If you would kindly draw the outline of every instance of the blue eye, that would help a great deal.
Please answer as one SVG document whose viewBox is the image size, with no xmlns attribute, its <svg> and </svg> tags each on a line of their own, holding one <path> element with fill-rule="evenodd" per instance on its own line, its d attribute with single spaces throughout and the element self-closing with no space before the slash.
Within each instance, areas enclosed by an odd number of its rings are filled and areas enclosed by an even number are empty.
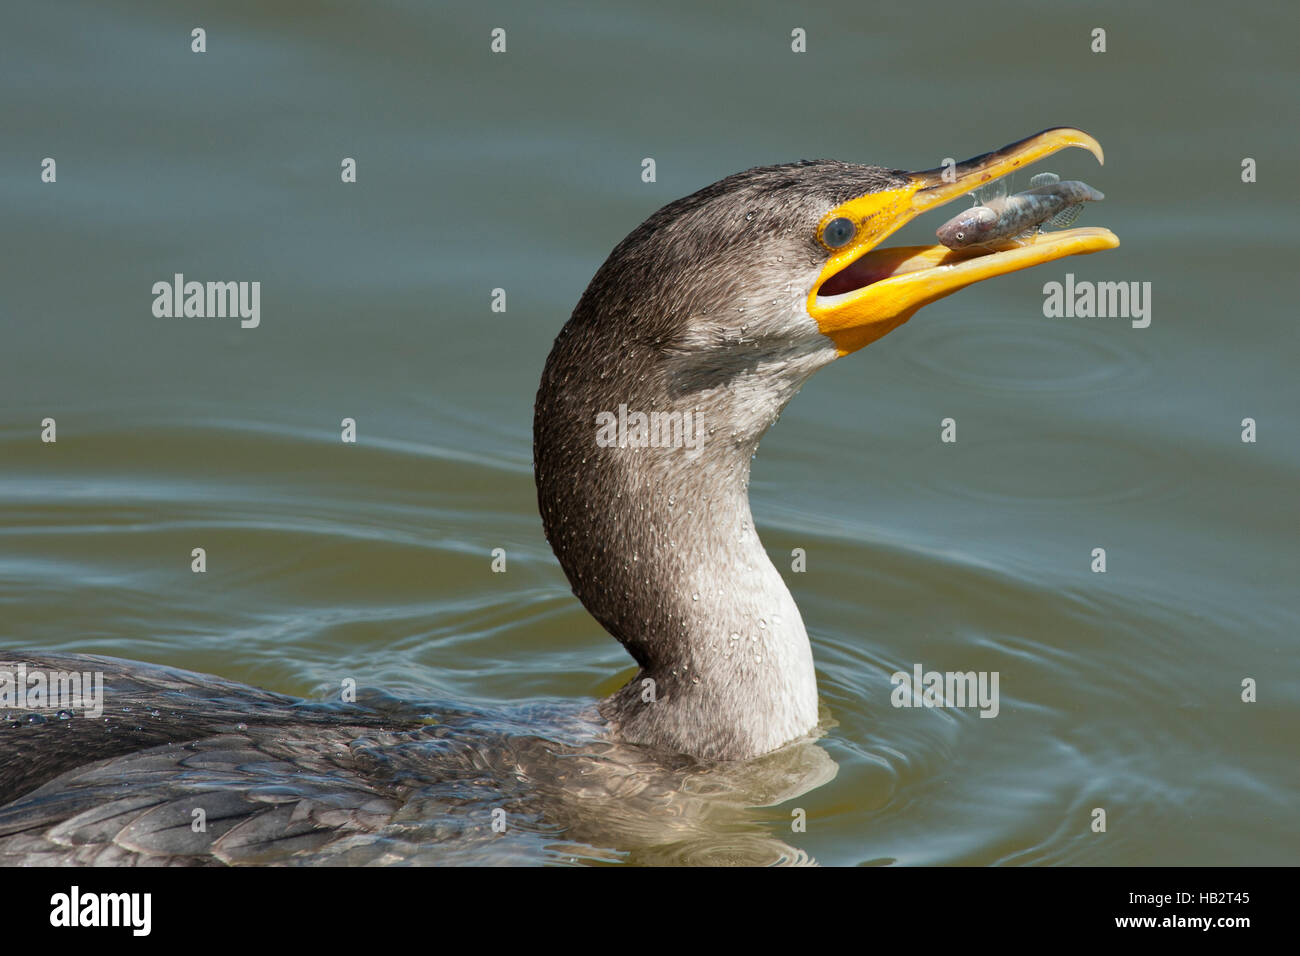
<svg viewBox="0 0 1300 956">
<path fill-rule="evenodd" d="M 841 247 L 848 243 L 853 237 L 856 231 L 855 227 L 849 219 L 843 217 L 839 217 L 830 221 L 823 229 L 822 238 L 825 245 L 833 249 Z"/>
</svg>

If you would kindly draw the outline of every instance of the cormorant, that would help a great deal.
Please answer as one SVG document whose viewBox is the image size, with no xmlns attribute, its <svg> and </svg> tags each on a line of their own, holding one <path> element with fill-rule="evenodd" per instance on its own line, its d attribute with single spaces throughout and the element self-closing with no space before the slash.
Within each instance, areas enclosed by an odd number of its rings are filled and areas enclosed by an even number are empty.
<svg viewBox="0 0 1300 956">
<path fill-rule="evenodd" d="M 108 706 L 103 720 L 10 706 L 0 712 L 0 863 L 382 862 L 426 858 L 412 847 L 441 847 L 438 860 L 472 859 L 490 831 L 465 808 L 533 806 L 538 840 L 581 839 L 598 805 L 612 818 L 637 803 L 651 817 L 668 797 L 682 829 L 683 779 L 702 768 L 752 795 L 745 767 L 765 767 L 759 789 L 771 800 L 825 780 L 825 767 L 796 744 L 817 728 L 818 700 L 810 645 L 797 606 L 757 537 L 747 497 L 750 462 L 765 431 L 813 372 L 889 333 L 925 305 L 980 280 L 1119 244 L 1108 229 L 1071 229 L 1000 249 L 954 251 L 939 245 L 887 248 L 880 243 L 914 217 L 1062 148 L 1080 145 L 1102 158 L 1099 143 L 1078 129 L 1054 128 L 962 163 L 918 173 L 825 160 L 753 168 L 726 178 L 660 209 L 619 243 L 595 275 L 549 353 L 535 405 L 534 458 L 540 511 L 548 539 L 579 600 L 638 662 L 637 677 L 593 709 L 527 706 L 495 714 L 455 707 L 423 708 L 380 697 L 350 705 L 303 702 L 208 676 L 119 660 L 28 651 L 2 655 L 34 672 L 103 671 Z M 694 814 L 710 813 L 697 793 Z"/>
</svg>

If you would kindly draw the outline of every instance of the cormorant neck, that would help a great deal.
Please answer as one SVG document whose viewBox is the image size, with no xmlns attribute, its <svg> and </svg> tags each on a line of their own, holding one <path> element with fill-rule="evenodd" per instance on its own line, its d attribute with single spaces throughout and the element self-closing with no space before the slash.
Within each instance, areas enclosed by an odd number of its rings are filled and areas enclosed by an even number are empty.
<svg viewBox="0 0 1300 956">
<path fill-rule="evenodd" d="M 798 607 L 762 545 L 752 519 L 747 492 L 751 451 L 741 446 L 709 460 L 685 477 L 652 470 L 631 478 L 644 484 L 643 514 L 652 547 L 634 555 L 628 594 L 646 629 L 624 642 L 642 667 L 635 678 L 603 704 L 602 711 L 627 739 L 705 758 L 739 758 L 765 753 L 811 730 L 817 722 L 817 693 L 811 648 Z"/>
<path fill-rule="evenodd" d="M 833 350 L 800 357 L 797 352 L 759 358 L 712 381 L 687 375 L 670 354 L 643 344 L 626 349 L 614 367 L 585 362 L 573 343 L 583 341 L 569 324 L 555 344 L 539 392 L 535 420 L 535 463 L 541 515 L 550 542 L 578 597 L 597 620 L 622 642 L 641 667 L 634 679 L 600 705 L 602 712 L 626 740 L 708 759 L 744 758 L 767 752 L 812 730 L 817 721 L 817 695 L 811 650 L 799 610 L 755 532 L 748 499 L 749 465 L 761 437 L 804 380 L 834 355 Z M 680 447 L 637 447 L 642 436 L 631 426 L 616 433 L 624 447 L 599 442 L 598 422 L 629 420 L 637 413 L 681 416 L 683 442 Z"/>
</svg>

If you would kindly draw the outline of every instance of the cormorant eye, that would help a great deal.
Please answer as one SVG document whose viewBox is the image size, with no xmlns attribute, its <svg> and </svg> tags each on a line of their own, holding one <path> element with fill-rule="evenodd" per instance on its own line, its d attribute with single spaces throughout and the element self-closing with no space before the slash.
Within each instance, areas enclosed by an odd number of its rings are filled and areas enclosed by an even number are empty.
<svg viewBox="0 0 1300 956">
<path fill-rule="evenodd" d="M 842 247 L 852 239 L 856 231 L 854 224 L 848 218 L 838 217 L 829 222 L 824 228 L 822 234 L 822 239 L 826 246 L 833 249 Z"/>
</svg>

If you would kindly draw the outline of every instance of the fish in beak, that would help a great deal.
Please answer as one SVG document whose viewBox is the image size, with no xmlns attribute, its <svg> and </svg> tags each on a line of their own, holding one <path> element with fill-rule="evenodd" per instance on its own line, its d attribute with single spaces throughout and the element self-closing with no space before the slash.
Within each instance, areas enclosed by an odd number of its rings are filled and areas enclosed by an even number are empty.
<svg viewBox="0 0 1300 956">
<path fill-rule="evenodd" d="M 825 216 L 818 231 L 831 253 L 808 297 L 808 311 L 842 355 L 860 349 L 907 321 L 919 308 L 976 282 L 1068 256 L 1116 248 L 1120 239 L 1107 228 L 1088 227 L 1042 234 L 1029 244 L 1008 243 L 1006 247 L 953 250 L 943 245 L 880 247 L 881 243 L 910 220 L 1067 147 L 1083 147 L 1104 163 L 1102 147 L 1091 135 L 1072 127 L 1051 128 L 1002 148 L 951 166 L 907 174 L 905 186 L 871 192 L 843 203 Z"/>
</svg>

